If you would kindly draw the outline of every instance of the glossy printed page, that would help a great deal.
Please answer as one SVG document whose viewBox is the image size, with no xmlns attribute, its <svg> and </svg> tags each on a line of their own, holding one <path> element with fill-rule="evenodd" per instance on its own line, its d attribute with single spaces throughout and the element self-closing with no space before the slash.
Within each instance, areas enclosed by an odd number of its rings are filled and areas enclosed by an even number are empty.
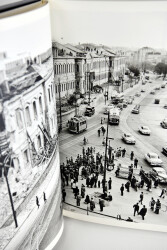
<svg viewBox="0 0 167 250">
<path fill-rule="evenodd" d="M 0 206 L 0 249 L 40 249 L 44 249 L 48 248 L 53 240 L 55 245 L 61 234 L 63 229 L 61 195 L 61 184 L 57 125 L 56 106 L 53 64 L 49 7 L 47 3 L 44 3 L 30 11 L 24 9 L 24 13 L 0 19 L 0 35 L 1 39 L 0 46 L 0 167 L 0 197 L 1 201 Z M 54 221 L 54 229 L 50 233 L 50 237 L 46 239 L 44 236 L 46 231 L 51 227 Z"/>
<path fill-rule="evenodd" d="M 167 161 L 166 134 L 166 107 L 167 81 L 166 77 L 167 67 L 167 36 L 165 30 L 167 23 L 167 2 L 136 1 L 131 2 L 109 1 L 57 1 L 51 0 L 51 17 L 55 79 L 57 95 L 58 125 L 61 132 L 59 138 L 60 144 L 60 156 L 63 187 L 64 213 L 74 218 L 127 227 L 161 231 L 166 231 L 167 227 L 167 188 L 167 170 L 166 165 Z"/>
</svg>

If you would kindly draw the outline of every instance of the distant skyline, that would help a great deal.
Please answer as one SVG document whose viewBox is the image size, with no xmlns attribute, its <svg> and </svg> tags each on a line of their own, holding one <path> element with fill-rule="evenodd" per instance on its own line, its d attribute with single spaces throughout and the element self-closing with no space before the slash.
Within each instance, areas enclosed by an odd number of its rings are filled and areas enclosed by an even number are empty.
<svg viewBox="0 0 167 250">
<path fill-rule="evenodd" d="M 167 24 L 167 2 L 161 2 L 111 2 L 107 1 L 101 2 L 89 1 L 51 1 L 52 27 L 52 39 L 62 43 L 70 43 L 74 44 L 83 43 L 89 43 L 102 44 L 110 46 L 139 48 L 147 46 L 157 49 L 167 49 L 167 34 L 166 30 Z"/>
</svg>

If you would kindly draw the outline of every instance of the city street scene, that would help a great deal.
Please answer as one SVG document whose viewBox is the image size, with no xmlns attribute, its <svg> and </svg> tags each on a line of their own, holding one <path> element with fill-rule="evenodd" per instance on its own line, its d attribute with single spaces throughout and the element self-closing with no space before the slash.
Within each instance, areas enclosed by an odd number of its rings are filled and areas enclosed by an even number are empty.
<svg viewBox="0 0 167 250">
<path fill-rule="evenodd" d="M 111 221 L 118 220 L 125 224 L 129 221 L 136 224 L 142 223 L 167 226 L 167 157 L 167 141 L 166 137 L 167 119 L 166 109 L 167 105 L 167 58 L 166 45 L 162 38 L 164 33 L 161 28 L 165 19 L 163 14 L 138 11 L 134 12 L 130 11 L 122 12 L 118 10 L 108 12 L 105 8 L 100 10 L 101 20 L 98 14 L 98 6 L 92 15 L 92 10 L 86 11 L 83 6 L 83 12 L 70 9 L 66 20 L 67 26 L 72 28 L 70 35 L 63 25 L 61 32 L 55 30 L 55 40 L 53 44 L 53 55 L 55 75 L 57 109 L 59 136 L 59 142 L 61 169 L 63 208 L 69 211 L 86 215 L 107 218 Z M 61 20 L 60 14 L 65 15 L 67 10 L 62 10 L 56 20 Z M 152 24 L 157 31 L 156 38 L 152 28 Z M 111 31 L 111 36 L 105 24 L 108 23 Z M 87 15 L 85 21 L 81 22 L 83 14 Z M 72 36 L 75 30 L 77 30 L 77 36 Z"/>
</svg>

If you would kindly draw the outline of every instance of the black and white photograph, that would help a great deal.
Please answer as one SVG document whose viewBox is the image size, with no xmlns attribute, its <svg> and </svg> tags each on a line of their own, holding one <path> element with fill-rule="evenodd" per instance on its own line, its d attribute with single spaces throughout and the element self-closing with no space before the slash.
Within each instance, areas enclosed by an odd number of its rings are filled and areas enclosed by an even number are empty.
<svg viewBox="0 0 167 250">
<path fill-rule="evenodd" d="M 134 224 L 137 228 L 140 223 L 156 225 L 149 230 L 156 230 L 156 226 L 161 226 L 160 230 L 165 231 L 167 227 L 167 135 L 166 129 L 167 125 L 167 37 L 165 29 L 167 24 L 166 11 L 161 4 L 154 2 L 106 2 L 93 1 L 87 2 L 65 1 L 62 3 L 52 4 L 52 25 L 53 55 L 55 78 L 59 140 L 62 185 L 63 205 L 64 210 L 81 214 L 80 219 L 84 215 L 108 219 L 113 223 L 119 221 L 124 225 Z"/>
<path fill-rule="evenodd" d="M 0 31 L 1 40 L 0 45 L 0 249 L 8 249 L 12 250 L 25 249 L 45 249 L 53 239 L 56 240 L 63 228 L 62 216 L 61 193 L 61 185 L 59 155 L 55 92 L 50 20 L 48 4 L 23 14 L 16 15 L 0 20 L 1 24 Z M 54 231 L 45 238 L 46 231 L 49 232 L 54 224 Z"/>
</svg>

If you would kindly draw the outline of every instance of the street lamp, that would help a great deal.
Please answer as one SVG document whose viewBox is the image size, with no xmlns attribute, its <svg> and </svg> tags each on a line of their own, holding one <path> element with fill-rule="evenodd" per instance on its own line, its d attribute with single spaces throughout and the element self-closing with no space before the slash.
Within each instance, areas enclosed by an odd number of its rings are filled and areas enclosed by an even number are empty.
<svg viewBox="0 0 167 250">
<path fill-rule="evenodd" d="M 106 137 L 105 150 L 105 155 L 104 168 L 104 172 L 103 187 L 103 194 L 104 194 L 106 190 L 105 186 L 106 182 L 106 172 L 108 164 L 107 159 L 107 153 L 108 143 L 108 139 L 110 139 L 114 140 L 114 138 L 109 138 L 108 136 L 108 132 L 109 118 L 109 112 L 108 112 L 107 127 Z"/>
<path fill-rule="evenodd" d="M 62 128 L 62 116 L 61 103 L 61 90 L 60 77 L 58 80 L 59 84 L 58 85 L 59 101 L 59 106 L 60 118 L 59 122 L 60 120 L 59 129 L 58 127 L 59 131 L 59 134 L 61 132 Z"/>
<path fill-rule="evenodd" d="M 4 168 L 4 174 L 7 186 L 9 197 L 11 205 L 13 216 L 15 222 L 15 226 L 17 229 L 18 225 L 16 215 L 16 211 L 14 210 L 14 206 L 11 192 L 9 183 L 8 178 L 8 168 L 12 167 L 11 166 L 4 163 L 4 162 L 6 158 L 3 160 L 3 164 L 2 162 L 0 162 L 0 166 Z"/>
</svg>

